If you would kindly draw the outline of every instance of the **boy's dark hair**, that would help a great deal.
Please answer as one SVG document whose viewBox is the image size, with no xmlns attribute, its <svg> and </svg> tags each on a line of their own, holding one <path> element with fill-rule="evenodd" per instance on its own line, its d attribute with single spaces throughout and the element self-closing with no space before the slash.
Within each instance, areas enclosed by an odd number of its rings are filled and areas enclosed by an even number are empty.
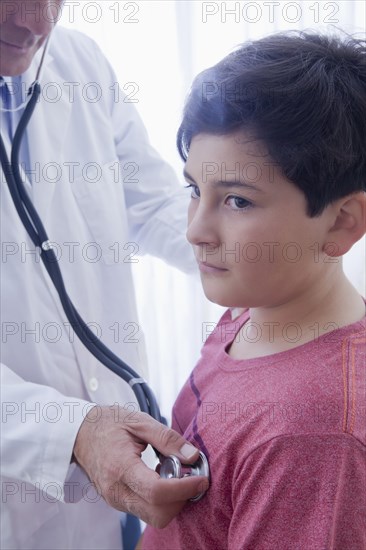
<svg viewBox="0 0 366 550">
<path fill-rule="evenodd" d="M 309 217 L 317 216 L 331 202 L 348 194 L 366 189 L 366 41 L 354 38 L 346 33 L 344 37 L 320 35 L 310 31 L 290 31 L 276 34 L 256 41 L 244 43 L 214 66 L 202 72 L 195 78 L 185 106 L 183 119 L 178 132 L 177 143 L 179 152 L 183 160 L 187 159 L 192 138 L 200 133 L 223 135 L 242 129 L 264 142 L 274 162 L 280 166 L 284 175 L 306 195 Z"/>
</svg>

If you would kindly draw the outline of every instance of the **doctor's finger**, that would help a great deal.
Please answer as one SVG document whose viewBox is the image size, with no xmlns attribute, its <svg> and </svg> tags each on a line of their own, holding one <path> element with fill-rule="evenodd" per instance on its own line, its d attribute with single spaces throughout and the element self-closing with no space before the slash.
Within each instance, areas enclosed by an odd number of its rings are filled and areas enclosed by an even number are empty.
<svg viewBox="0 0 366 550">
<path fill-rule="evenodd" d="M 140 460 L 134 463 L 133 470 L 133 476 L 127 474 L 121 481 L 146 502 L 155 505 L 171 504 L 187 500 L 194 497 L 199 493 L 206 491 L 209 486 L 209 482 L 208 478 L 201 476 L 189 476 L 179 479 L 175 478 L 167 479 L 162 478 L 154 471 L 149 468 Z"/>
<path fill-rule="evenodd" d="M 127 428 L 133 435 L 138 437 L 143 441 L 149 443 L 164 456 L 173 455 L 177 456 L 183 463 L 194 463 L 198 458 L 199 454 L 199 450 L 191 444 L 183 437 L 174 430 L 165 426 L 145 413 L 139 413 L 139 421 L 133 424 L 129 424 Z"/>
<path fill-rule="evenodd" d="M 162 528 L 168 525 L 173 518 L 179 513 L 186 502 L 180 502 L 158 505 L 147 502 L 136 494 L 132 492 L 122 484 L 116 484 L 113 493 L 113 498 L 107 500 L 108 504 L 119 510 L 128 512 L 138 517 L 148 524 L 158 528 Z"/>
</svg>

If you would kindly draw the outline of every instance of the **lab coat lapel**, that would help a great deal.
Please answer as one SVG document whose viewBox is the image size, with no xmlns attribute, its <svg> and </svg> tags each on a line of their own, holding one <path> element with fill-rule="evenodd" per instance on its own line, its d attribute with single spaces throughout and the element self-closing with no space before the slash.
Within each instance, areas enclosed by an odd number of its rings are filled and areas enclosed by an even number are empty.
<svg viewBox="0 0 366 550">
<path fill-rule="evenodd" d="M 61 90 L 65 92 L 64 80 L 54 71 L 52 58 L 49 53 L 46 60 L 47 62 L 41 82 L 44 92 L 36 106 L 28 127 L 28 139 L 31 169 L 35 171 L 32 181 L 32 185 L 27 186 L 29 193 L 51 241 L 55 238 L 51 229 L 54 222 L 51 218 L 59 215 L 58 207 L 50 207 L 52 200 L 56 200 L 57 192 L 57 186 L 61 186 L 58 191 L 63 193 L 65 189 L 65 183 L 64 178 L 52 183 L 47 176 L 47 167 L 52 163 L 60 164 L 60 169 L 64 168 L 63 164 L 70 146 L 65 140 L 71 114 L 72 104 L 69 100 L 69 95 L 64 93 L 58 102 L 47 101 L 46 88 L 51 82 L 55 90 Z M 95 370 L 96 361 L 79 340 L 75 336 L 74 351 L 78 365 L 83 364 L 83 368 L 86 373 Z M 57 293 L 49 276 L 46 271 L 42 270 L 45 281 L 54 299 L 55 306 L 58 310 L 65 323 L 67 320 Z M 34 79 L 38 62 L 38 53 L 32 65 L 24 76 L 27 89 Z M 46 178 L 41 176 L 46 173 Z"/>
<path fill-rule="evenodd" d="M 32 185 L 32 196 L 34 204 L 46 226 L 50 211 L 49 206 L 55 194 L 56 186 L 65 184 L 62 179 L 53 182 L 50 175 L 52 166 L 57 170 L 62 171 L 64 167 L 62 161 L 64 154 L 66 133 L 69 123 L 72 105 L 65 91 L 64 80 L 54 71 L 52 58 L 48 55 L 48 64 L 44 70 L 44 75 L 41 80 L 42 90 L 39 102 L 36 106 L 31 120 L 29 124 L 28 136 L 29 150 L 32 168 L 35 169 L 35 176 Z M 58 91 L 61 96 L 58 102 L 47 100 L 47 88 L 52 82 L 52 89 Z"/>
</svg>

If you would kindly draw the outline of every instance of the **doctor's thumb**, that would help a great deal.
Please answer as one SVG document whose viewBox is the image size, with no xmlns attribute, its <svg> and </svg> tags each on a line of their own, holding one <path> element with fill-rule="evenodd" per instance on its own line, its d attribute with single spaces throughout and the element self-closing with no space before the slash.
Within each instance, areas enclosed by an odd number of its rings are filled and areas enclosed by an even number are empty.
<svg viewBox="0 0 366 550">
<path fill-rule="evenodd" d="M 174 455 L 180 459 L 184 463 L 193 463 L 199 458 L 199 450 L 191 444 L 184 438 L 174 430 L 163 425 L 150 417 L 149 420 L 149 429 L 145 440 L 163 455 L 165 456 Z"/>
</svg>

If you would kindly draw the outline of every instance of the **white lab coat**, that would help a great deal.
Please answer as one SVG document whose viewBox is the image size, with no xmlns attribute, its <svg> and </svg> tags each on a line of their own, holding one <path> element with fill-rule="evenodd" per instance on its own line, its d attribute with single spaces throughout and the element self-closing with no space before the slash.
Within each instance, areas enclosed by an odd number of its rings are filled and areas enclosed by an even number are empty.
<svg viewBox="0 0 366 550">
<path fill-rule="evenodd" d="M 108 346 L 143 375 L 147 377 L 141 329 L 137 319 L 130 260 L 138 261 L 137 252 L 151 252 L 188 271 L 194 266 L 185 237 L 187 193 L 181 189 L 172 170 L 164 164 L 148 143 L 145 131 L 133 105 L 117 92 L 115 75 L 94 42 L 79 33 L 56 27 L 42 80 L 43 93 L 29 126 L 29 146 L 33 182 L 27 188 L 56 248 L 68 292 L 80 313 Z M 2 331 L 2 501 L 1 528 L 3 549 L 121 549 L 120 513 L 108 507 L 93 489 L 79 467 L 69 465 L 74 439 L 91 401 L 99 404 L 132 403 L 136 400 L 129 387 L 95 360 L 74 335 L 63 312 L 57 295 L 17 215 L 1 172 L 1 228 L 2 250 L 1 305 Z M 39 57 L 23 77 L 27 85 L 33 81 Z"/>
</svg>

